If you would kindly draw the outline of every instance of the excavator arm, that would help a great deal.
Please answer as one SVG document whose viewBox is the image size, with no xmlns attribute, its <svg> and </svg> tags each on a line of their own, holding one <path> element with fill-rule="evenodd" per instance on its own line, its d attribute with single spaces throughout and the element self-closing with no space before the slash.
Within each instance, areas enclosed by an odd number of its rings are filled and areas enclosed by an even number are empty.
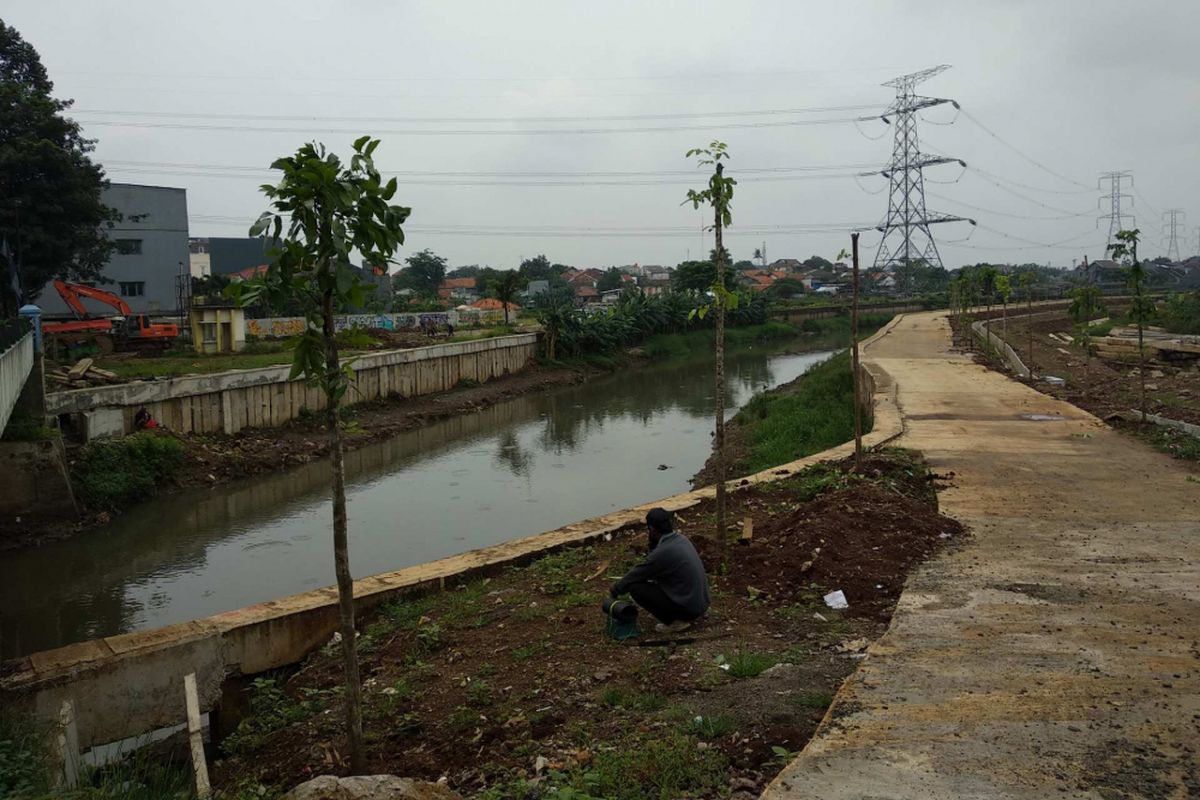
<svg viewBox="0 0 1200 800">
<path fill-rule="evenodd" d="M 81 284 L 68 283 L 61 280 L 54 280 L 52 285 L 71 309 L 78 319 L 87 320 L 90 316 L 80 297 L 88 297 L 116 309 L 119 314 L 126 317 L 133 317 L 133 312 L 129 305 L 119 296 L 111 292 Z"/>
</svg>

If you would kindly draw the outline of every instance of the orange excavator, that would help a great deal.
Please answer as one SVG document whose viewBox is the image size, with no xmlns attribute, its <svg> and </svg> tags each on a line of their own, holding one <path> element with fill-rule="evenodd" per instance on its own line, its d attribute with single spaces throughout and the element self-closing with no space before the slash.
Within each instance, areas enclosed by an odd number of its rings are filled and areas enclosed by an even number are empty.
<svg viewBox="0 0 1200 800">
<path fill-rule="evenodd" d="M 73 312 L 77 319 L 69 321 L 52 321 L 43 323 L 43 331 L 52 354 L 64 349 L 71 355 L 94 348 L 102 353 L 110 353 L 116 350 L 165 351 L 178 336 L 178 326 L 170 323 L 151 323 L 147 314 L 135 314 L 127 303 L 117 294 L 90 286 L 55 280 L 53 286 Z M 84 296 L 113 307 L 119 315 L 111 317 L 92 317 L 82 302 Z"/>
</svg>

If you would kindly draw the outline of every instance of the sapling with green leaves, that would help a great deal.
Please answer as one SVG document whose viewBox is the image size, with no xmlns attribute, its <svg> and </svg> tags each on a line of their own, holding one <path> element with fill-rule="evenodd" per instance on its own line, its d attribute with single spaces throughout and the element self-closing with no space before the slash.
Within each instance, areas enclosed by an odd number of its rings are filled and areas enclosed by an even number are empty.
<svg viewBox="0 0 1200 800">
<path fill-rule="evenodd" d="M 705 189 L 688 191 L 684 204 L 691 203 L 696 210 L 705 205 L 712 208 L 715 245 L 713 258 L 714 272 L 709 291 L 713 297 L 713 302 L 692 311 L 702 318 L 711 310 L 716 313 L 715 329 L 715 432 L 713 444 L 716 466 L 716 531 L 720 564 L 724 566 L 726 558 L 726 498 L 724 338 L 726 310 L 737 306 L 738 296 L 726 286 L 727 252 L 723 244 L 723 230 L 732 223 L 731 204 L 736 180 L 724 175 L 725 160 L 729 158 L 726 143 L 714 140 L 707 148 L 695 148 L 687 151 L 686 158 L 696 157 L 699 167 L 712 167 L 713 171 Z"/>
<path fill-rule="evenodd" d="M 250 236 L 268 235 L 277 243 L 268 272 L 260 279 L 231 286 L 231 292 L 244 305 L 262 299 L 296 304 L 306 320 L 305 331 L 297 338 L 290 378 L 304 378 L 324 392 L 332 477 L 333 537 L 345 684 L 346 721 L 352 771 L 361 774 L 366 766 L 362 727 L 361 692 L 355 637 L 353 585 L 349 561 L 343 448 L 339 408 L 353 380 L 352 364 L 340 361 L 333 314 L 342 306 L 361 305 L 366 292 L 349 260 L 356 250 L 369 264 L 387 265 L 404 240 L 403 225 L 412 210 L 392 203 L 398 185 L 395 178 L 384 183 L 371 157 L 380 142 L 365 135 L 354 142 L 349 165 L 319 143 L 306 143 L 292 155 L 276 160 L 271 167 L 283 173 L 278 183 L 260 187 L 272 206 L 252 225 Z"/>
<path fill-rule="evenodd" d="M 1140 229 L 1120 230 L 1116 235 L 1118 242 L 1109 247 L 1114 260 L 1119 260 L 1125 265 L 1127 286 L 1130 290 L 1131 300 L 1129 315 L 1136 327 L 1138 336 L 1140 398 L 1140 415 L 1145 422 L 1147 412 L 1146 393 L 1146 371 L 1144 337 L 1144 327 L 1155 317 L 1156 309 L 1154 301 L 1145 295 L 1145 287 L 1147 273 L 1137 253 L 1140 236 Z"/>
<path fill-rule="evenodd" d="M 1095 284 L 1084 284 L 1071 292 L 1072 301 L 1068 309 L 1068 315 L 1076 326 L 1076 340 L 1083 349 L 1085 361 L 1083 396 L 1086 400 L 1090 389 L 1090 364 L 1091 346 L 1089 329 L 1091 321 L 1104 312 L 1103 297 L 1101 290 Z"/>
<path fill-rule="evenodd" d="M 1026 321 L 1028 336 L 1028 360 L 1027 369 L 1029 378 L 1033 379 L 1035 375 L 1034 342 L 1032 313 L 1033 289 L 1037 279 L 1036 273 L 1032 270 L 1026 270 L 1019 274 L 1018 281 L 1026 297 L 1027 309 Z"/>
<path fill-rule="evenodd" d="M 1007 307 L 1011 294 L 1012 287 L 1010 275 L 999 273 L 994 277 L 994 283 L 995 289 L 1002 303 L 1002 337 L 1007 344 Z"/>
</svg>

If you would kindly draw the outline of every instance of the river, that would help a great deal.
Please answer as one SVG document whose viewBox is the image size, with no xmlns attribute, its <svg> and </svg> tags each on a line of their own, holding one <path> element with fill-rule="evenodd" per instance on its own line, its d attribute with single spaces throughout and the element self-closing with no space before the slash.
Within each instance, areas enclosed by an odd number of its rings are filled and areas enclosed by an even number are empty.
<svg viewBox="0 0 1200 800">
<path fill-rule="evenodd" d="M 617 372 L 579 385 L 511 399 L 474 414 L 444 420 L 346 453 L 351 565 L 356 577 L 379 573 L 559 527 L 564 524 L 682 492 L 709 454 L 713 400 L 711 359 L 698 358 Z M 5 658 L 107 635 L 177 623 L 334 583 L 328 463 L 319 461 L 281 472 L 208 488 L 166 494 L 117 517 L 111 524 L 70 539 L 4 555 L 0 563 L 0 657 Z M 728 408 L 736 409 L 755 392 L 790 381 L 830 352 L 782 353 L 749 348 L 727 356 Z"/>
</svg>

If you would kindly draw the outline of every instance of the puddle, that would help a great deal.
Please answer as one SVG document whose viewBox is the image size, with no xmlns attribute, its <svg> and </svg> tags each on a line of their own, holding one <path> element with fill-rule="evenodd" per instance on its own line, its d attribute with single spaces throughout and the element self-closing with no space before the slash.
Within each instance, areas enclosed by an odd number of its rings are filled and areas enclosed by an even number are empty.
<svg viewBox="0 0 1200 800">
<path fill-rule="evenodd" d="M 1066 419 L 1060 415 L 1046 414 L 1021 414 L 1020 417 L 1027 420 L 1034 421 L 1061 421 Z"/>
</svg>

